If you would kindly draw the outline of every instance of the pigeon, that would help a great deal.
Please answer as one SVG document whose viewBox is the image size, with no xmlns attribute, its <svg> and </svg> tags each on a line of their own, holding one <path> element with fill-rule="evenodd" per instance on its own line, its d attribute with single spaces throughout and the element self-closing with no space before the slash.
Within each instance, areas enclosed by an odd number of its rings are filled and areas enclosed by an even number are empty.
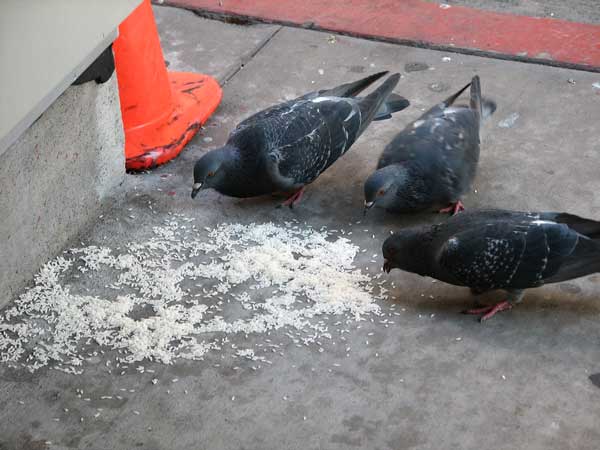
<svg viewBox="0 0 600 450">
<path fill-rule="evenodd" d="M 480 152 L 480 124 L 483 118 L 490 116 L 496 109 L 495 102 L 481 97 L 480 79 L 476 75 L 470 83 L 442 102 L 433 107 L 399 133 L 385 148 L 379 160 L 377 169 L 366 181 L 364 186 L 365 204 L 365 211 L 374 206 L 384 208 L 389 211 L 400 213 L 427 209 L 435 206 L 451 204 L 452 205 L 439 211 L 456 213 L 464 209 L 460 199 L 470 187 L 475 176 Z M 470 105 L 460 106 L 454 104 L 458 97 L 470 86 Z"/>
<path fill-rule="evenodd" d="M 524 290 L 589 275 L 600 271 L 600 222 L 565 213 L 547 212 L 521 212 L 502 210 L 482 210 L 462 213 L 452 217 L 444 223 L 423 228 L 406 229 L 388 238 L 383 244 L 384 270 L 389 273 L 394 268 L 434 278 L 454 285 L 470 287 L 474 294 L 499 289 L 508 291 L 507 299 L 492 306 L 464 311 L 471 314 L 482 314 L 481 321 L 487 320 L 499 311 L 510 309 L 522 300 Z"/>
<path fill-rule="evenodd" d="M 332 89 L 313 92 L 259 112 L 241 122 L 230 135 L 225 145 L 204 155 L 195 163 L 192 199 L 201 190 L 211 188 L 227 196 L 243 198 L 281 192 L 291 194 L 283 204 L 292 207 L 302 198 L 305 186 L 313 181 L 347 151 L 372 121 L 390 118 L 392 113 L 405 109 L 409 104 L 408 100 L 392 92 L 400 78 L 399 74 L 392 74 L 373 92 L 363 97 L 355 96 L 388 72 L 380 72 L 355 82 L 344 84 Z"/>
</svg>

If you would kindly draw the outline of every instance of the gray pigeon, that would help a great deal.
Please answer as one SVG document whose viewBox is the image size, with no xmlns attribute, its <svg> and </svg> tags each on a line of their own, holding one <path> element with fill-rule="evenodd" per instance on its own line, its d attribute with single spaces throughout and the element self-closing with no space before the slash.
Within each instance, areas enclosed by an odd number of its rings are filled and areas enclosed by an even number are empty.
<svg viewBox="0 0 600 450">
<path fill-rule="evenodd" d="M 454 285 L 470 287 L 475 294 L 498 289 L 508 290 L 508 299 L 493 306 L 466 311 L 472 314 L 483 314 L 480 320 L 487 320 L 499 311 L 512 308 L 513 304 L 521 301 L 524 289 L 577 278 L 600 271 L 600 222 L 565 213 L 539 213 L 496 210 L 483 210 L 462 213 L 439 225 L 404 230 L 388 238 L 383 245 L 384 269 L 387 273 L 393 268 L 435 278 Z"/>
<path fill-rule="evenodd" d="M 240 123 L 230 135 L 225 145 L 204 155 L 195 165 L 192 198 L 202 189 L 212 188 L 224 195 L 243 198 L 278 192 L 291 193 L 290 197 L 283 204 L 291 207 L 301 199 L 305 186 L 313 181 L 347 151 L 355 141 L 372 121 L 391 117 L 391 113 L 402 110 L 409 105 L 409 101 L 391 92 L 401 78 L 399 74 L 392 75 L 379 87 L 367 96 L 361 98 L 355 96 L 388 72 L 381 72 L 355 82 L 342 85 L 332 89 L 314 92 L 259 112 Z"/>
<path fill-rule="evenodd" d="M 492 114 L 496 107 L 493 102 L 482 98 L 479 77 L 475 76 L 469 84 L 447 99 L 426 112 L 417 120 L 410 124 L 387 145 L 380 158 L 376 171 L 367 180 L 364 186 L 365 202 L 365 212 L 374 205 L 392 212 L 406 212 L 420 210 L 438 206 L 452 204 L 439 212 L 457 212 L 464 209 L 460 200 L 462 195 L 470 188 L 476 173 L 480 150 L 480 123 L 483 118 Z M 470 86 L 470 106 L 458 106 L 453 103 Z"/>
</svg>

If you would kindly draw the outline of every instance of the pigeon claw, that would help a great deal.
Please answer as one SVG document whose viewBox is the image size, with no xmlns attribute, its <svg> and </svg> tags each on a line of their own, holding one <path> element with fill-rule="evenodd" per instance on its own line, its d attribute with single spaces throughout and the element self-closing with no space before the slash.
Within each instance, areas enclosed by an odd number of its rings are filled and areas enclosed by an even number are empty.
<svg viewBox="0 0 600 450">
<path fill-rule="evenodd" d="M 463 312 L 465 314 L 481 315 L 480 322 L 487 321 L 497 313 L 503 311 L 512 309 L 513 306 L 511 302 L 507 301 L 503 301 L 493 305 L 480 308 L 470 309 Z"/>
<path fill-rule="evenodd" d="M 456 202 L 445 208 L 439 210 L 439 213 L 452 213 L 450 214 L 455 215 L 464 210 L 466 209 L 460 200 Z"/>
<path fill-rule="evenodd" d="M 303 196 L 304 191 L 304 187 L 302 187 L 281 204 L 279 207 L 287 206 L 291 209 L 293 209 L 294 205 L 298 203 L 299 203 Z"/>
</svg>

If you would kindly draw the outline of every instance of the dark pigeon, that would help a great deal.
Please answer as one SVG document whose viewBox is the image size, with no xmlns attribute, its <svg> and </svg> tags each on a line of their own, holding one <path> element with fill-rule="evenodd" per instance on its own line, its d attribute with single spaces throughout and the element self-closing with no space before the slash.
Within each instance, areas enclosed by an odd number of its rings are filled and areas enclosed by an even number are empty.
<svg viewBox="0 0 600 450">
<path fill-rule="evenodd" d="M 466 212 L 452 217 L 445 223 L 424 228 L 404 230 L 388 238 L 383 244 L 384 270 L 388 272 L 393 268 L 432 277 L 451 284 L 470 287 L 475 294 L 500 289 L 508 291 L 508 299 L 493 306 L 467 311 L 474 314 L 484 314 L 481 320 L 486 320 L 499 311 L 512 308 L 513 304 L 521 301 L 524 289 L 538 287 L 548 283 L 562 282 L 600 271 L 600 222 L 582 218 L 571 214 L 549 212 L 541 213 L 487 210 Z"/>
<path fill-rule="evenodd" d="M 347 151 L 373 120 L 382 120 L 407 107 L 409 103 L 406 99 L 391 93 L 400 78 L 399 74 L 392 75 L 380 86 L 370 94 L 361 98 L 355 96 L 388 72 L 381 72 L 355 82 L 342 85 L 332 89 L 314 92 L 256 113 L 239 124 L 229 137 L 225 145 L 204 155 L 195 165 L 192 198 L 202 189 L 212 188 L 225 195 L 240 198 L 257 196 L 277 192 L 293 193 L 284 204 L 291 207 L 300 200 L 305 186 L 313 181 Z"/>
<path fill-rule="evenodd" d="M 470 83 L 441 103 L 433 107 L 399 133 L 385 148 L 380 158 L 376 171 L 367 180 L 364 187 L 365 199 L 365 213 L 372 206 L 380 207 L 392 212 L 408 212 L 452 204 L 452 206 L 439 212 L 455 212 L 464 209 L 459 199 L 469 190 L 475 177 L 480 151 L 480 124 L 483 118 L 492 114 L 496 107 L 493 102 L 482 98 L 479 76 L 475 76 Z M 470 86 L 470 103 L 467 107 L 454 105 L 455 100 Z"/>
</svg>

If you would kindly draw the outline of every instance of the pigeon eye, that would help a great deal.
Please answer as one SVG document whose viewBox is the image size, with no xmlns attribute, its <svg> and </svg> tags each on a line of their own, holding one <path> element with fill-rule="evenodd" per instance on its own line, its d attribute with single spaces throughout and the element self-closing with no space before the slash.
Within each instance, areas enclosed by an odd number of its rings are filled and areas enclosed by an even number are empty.
<svg viewBox="0 0 600 450">
<path fill-rule="evenodd" d="M 214 176 L 214 172 L 213 171 L 209 171 L 211 172 L 208 172 L 207 176 L 209 177 L 213 177 Z"/>
<path fill-rule="evenodd" d="M 385 190 L 384 189 L 380 189 L 377 194 L 379 196 L 383 196 L 385 194 Z"/>
</svg>

